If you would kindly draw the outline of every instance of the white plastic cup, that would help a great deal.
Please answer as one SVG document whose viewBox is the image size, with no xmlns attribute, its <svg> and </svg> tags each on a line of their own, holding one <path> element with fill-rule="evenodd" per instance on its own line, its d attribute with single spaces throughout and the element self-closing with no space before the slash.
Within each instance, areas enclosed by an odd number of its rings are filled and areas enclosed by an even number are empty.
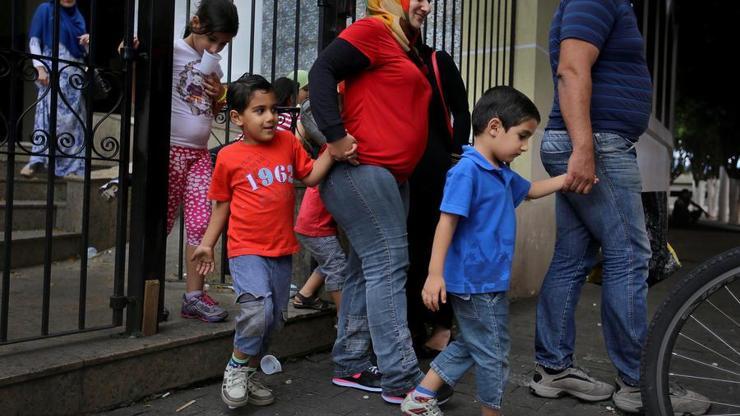
<svg viewBox="0 0 740 416">
<path fill-rule="evenodd" d="M 204 51 L 201 61 L 198 65 L 198 70 L 204 74 L 209 75 L 213 73 L 218 73 L 218 69 L 220 66 L 220 60 L 223 58 L 217 54 L 212 54 L 208 51 Z"/>
<path fill-rule="evenodd" d="M 271 375 L 282 371 L 281 363 L 279 361 L 275 356 L 271 355 L 264 355 L 260 362 L 260 366 L 263 373 L 267 375 Z"/>
</svg>

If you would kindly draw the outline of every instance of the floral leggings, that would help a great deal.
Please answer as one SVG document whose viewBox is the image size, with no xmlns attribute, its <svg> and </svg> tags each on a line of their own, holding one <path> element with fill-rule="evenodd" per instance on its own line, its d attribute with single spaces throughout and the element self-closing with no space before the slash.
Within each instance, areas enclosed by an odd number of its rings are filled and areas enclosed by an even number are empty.
<svg viewBox="0 0 740 416">
<path fill-rule="evenodd" d="M 180 205 L 184 203 L 184 217 L 187 234 L 187 244 L 191 246 L 199 245 L 205 233 L 211 214 L 211 205 L 206 197 L 211 180 L 212 168 L 210 156 L 207 149 L 196 149 L 172 145 L 170 149 L 169 162 L 168 209 L 167 218 L 167 235 L 171 232 Z"/>
</svg>

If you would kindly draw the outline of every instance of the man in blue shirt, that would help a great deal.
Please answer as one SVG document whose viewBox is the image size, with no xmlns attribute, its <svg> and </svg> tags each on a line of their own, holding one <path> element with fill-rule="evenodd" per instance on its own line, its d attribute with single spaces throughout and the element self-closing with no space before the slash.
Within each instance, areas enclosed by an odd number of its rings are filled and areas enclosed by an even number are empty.
<svg viewBox="0 0 740 416">
<path fill-rule="evenodd" d="M 528 149 L 528 142 L 541 120 L 536 106 L 522 93 L 510 87 L 503 86 L 490 89 L 477 102 L 472 114 L 475 147 L 465 146 L 461 161 L 449 171 L 445 186 L 440 218 L 435 234 L 428 275 L 422 294 L 425 305 L 434 312 L 449 300 L 456 317 L 460 336 L 435 358 L 425 378 L 403 401 L 401 409 L 404 414 L 437 416 L 442 414 L 437 407 L 436 392 L 446 383 L 454 386 L 471 367 L 475 365 L 477 392 L 484 416 L 500 416 L 504 388 L 508 377 L 509 336 L 508 331 L 508 290 L 516 233 L 515 207 L 526 198 L 540 198 L 563 188 L 565 175 L 530 183 L 508 167 L 509 163 Z"/>
<path fill-rule="evenodd" d="M 651 112 L 652 90 L 650 75 L 644 56 L 643 41 L 630 0 L 562 0 L 553 18 L 549 35 L 550 57 L 555 86 L 554 102 L 541 147 L 541 157 L 544 167 L 551 176 L 566 174 L 565 189 L 573 193 L 558 193 L 556 201 L 557 237 L 553 259 L 543 283 L 538 304 L 535 345 L 537 366 L 530 387 L 539 396 L 555 398 L 567 393 L 585 401 L 605 400 L 612 396 L 618 409 L 636 413 L 642 406 L 639 388 L 641 351 L 647 328 L 647 290 L 648 262 L 651 256 L 641 200 L 641 181 L 636 158 L 635 143 L 647 127 Z M 603 256 L 602 319 L 605 342 L 609 356 L 618 371 L 616 392 L 611 385 L 594 379 L 574 366 L 575 312 L 580 292 L 587 274 L 596 262 L 599 248 Z M 671 394 L 675 412 L 697 414 L 706 410 L 708 401 L 695 393 L 678 389 Z M 593 183 L 598 175 L 600 184 Z"/>
</svg>

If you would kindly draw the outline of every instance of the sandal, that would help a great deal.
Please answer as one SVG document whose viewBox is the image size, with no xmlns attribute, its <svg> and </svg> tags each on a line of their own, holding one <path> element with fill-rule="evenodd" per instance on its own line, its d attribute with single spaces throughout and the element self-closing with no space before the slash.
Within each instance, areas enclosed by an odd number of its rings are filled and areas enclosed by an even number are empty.
<svg viewBox="0 0 740 416">
<path fill-rule="evenodd" d="M 317 296 L 307 297 L 298 292 L 293 299 L 293 306 L 297 309 L 312 309 L 320 311 L 326 310 L 330 308 L 329 304 Z"/>
</svg>

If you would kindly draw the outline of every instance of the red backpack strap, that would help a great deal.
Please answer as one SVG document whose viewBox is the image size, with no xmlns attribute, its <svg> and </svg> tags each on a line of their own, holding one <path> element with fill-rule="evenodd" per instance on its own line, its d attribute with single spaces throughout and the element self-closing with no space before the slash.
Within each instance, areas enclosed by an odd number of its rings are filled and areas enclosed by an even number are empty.
<svg viewBox="0 0 740 416">
<path fill-rule="evenodd" d="M 450 112 L 445 100 L 438 66 L 436 57 L 437 51 L 434 51 L 431 58 L 432 62 L 433 70 L 435 77 L 437 88 L 439 93 L 443 108 L 447 127 L 450 135 L 450 139 L 453 140 L 453 128 L 450 115 Z"/>
</svg>

